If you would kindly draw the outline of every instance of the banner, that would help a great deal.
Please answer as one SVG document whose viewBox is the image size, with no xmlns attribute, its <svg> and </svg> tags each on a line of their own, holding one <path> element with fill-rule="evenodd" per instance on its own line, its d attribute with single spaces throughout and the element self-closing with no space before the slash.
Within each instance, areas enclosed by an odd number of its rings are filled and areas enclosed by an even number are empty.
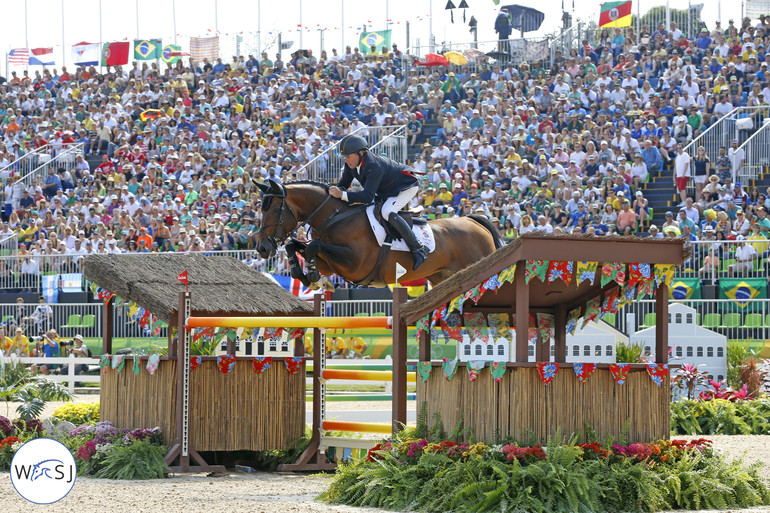
<svg viewBox="0 0 770 513">
<path fill-rule="evenodd" d="M 601 7 L 599 23 L 600 27 L 627 27 L 631 25 L 632 17 L 632 4 L 631 0 L 625 1 L 615 1 L 602 3 Z"/>
<path fill-rule="evenodd" d="M 152 39 L 148 40 L 135 40 L 133 48 L 134 50 L 134 60 L 151 60 L 160 59 L 162 54 L 162 43 L 160 39 Z"/>
<path fill-rule="evenodd" d="M 694 299 L 701 299 L 701 287 L 699 278 L 675 278 L 673 281 L 669 290 L 669 298 L 677 300 Z"/>
<path fill-rule="evenodd" d="M 216 60 L 219 56 L 219 37 L 217 36 L 203 38 L 195 37 L 190 38 L 190 53 L 193 61 L 202 61 L 205 59 L 212 61 Z"/>
<path fill-rule="evenodd" d="M 391 30 L 384 30 L 382 31 L 365 32 L 361 34 L 359 42 L 359 50 L 365 55 L 371 53 L 371 47 L 374 46 L 379 54 L 384 46 L 389 50 L 391 46 Z"/>
<path fill-rule="evenodd" d="M 76 65 L 83 66 L 95 66 L 100 64 L 100 43 L 90 43 L 82 42 L 72 46 L 72 58 Z"/>
<path fill-rule="evenodd" d="M 102 55 L 101 62 L 102 66 L 115 66 L 128 64 L 129 58 L 129 54 L 130 42 L 114 42 L 112 43 L 105 43 L 102 48 Z"/>
<path fill-rule="evenodd" d="M 767 298 L 766 288 L 767 284 L 765 278 L 752 278 L 740 279 L 720 278 L 719 282 L 720 292 L 720 299 L 731 299 L 739 308 L 744 309 L 750 305 L 750 300 Z"/>
<path fill-rule="evenodd" d="M 38 65 L 42 66 L 49 65 L 54 65 L 55 61 L 53 52 L 53 48 L 33 48 L 29 57 L 29 65 Z"/>
<path fill-rule="evenodd" d="M 170 44 L 165 46 L 164 46 L 161 52 L 161 59 L 166 63 L 173 64 L 182 57 L 173 55 L 177 53 L 181 53 L 181 46 L 177 45 Z"/>
<path fill-rule="evenodd" d="M 291 276 L 274 275 L 263 272 L 262 274 L 294 295 L 303 300 L 312 300 L 315 293 L 315 291 L 303 285 L 300 280 L 289 277 Z"/>
<path fill-rule="evenodd" d="M 760 15 L 766 14 L 770 13 L 770 0 L 745 0 L 745 16 L 754 19 L 758 19 Z"/>
<path fill-rule="evenodd" d="M 23 65 L 25 66 L 29 64 L 29 57 L 30 51 L 26 48 L 17 48 L 11 50 L 8 57 L 8 63 L 12 65 Z"/>
</svg>

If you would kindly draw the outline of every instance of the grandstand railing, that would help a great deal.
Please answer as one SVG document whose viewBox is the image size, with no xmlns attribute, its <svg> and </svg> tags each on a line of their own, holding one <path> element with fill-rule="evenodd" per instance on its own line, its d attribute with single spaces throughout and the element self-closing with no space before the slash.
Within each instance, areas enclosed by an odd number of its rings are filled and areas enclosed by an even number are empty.
<svg viewBox="0 0 770 513">
<path fill-rule="evenodd" d="M 762 123 L 768 112 L 768 106 L 757 106 L 755 107 L 737 107 L 727 114 L 720 118 L 684 148 L 684 151 L 694 158 L 697 154 L 698 147 L 703 146 L 713 166 L 719 156 L 719 147 L 730 148 L 731 140 L 738 139 L 740 144 L 747 140 Z M 737 120 L 751 117 L 753 124 L 753 129 L 739 129 L 736 125 Z"/>
<path fill-rule="evenodd" d="M 406 163 L 408 143 L 407 136 L 407 125 L 395 125 L 395 126 L 376 127 L 386 129 L 378 132 L 379 139 L 371 143 L 369 151 L 384 155 L 397 162 Z M 371 137 L 370 140 L 375 140 Z"/>
<path fill-rule="evenodd" d="M 695 324 L 726 336 L 727 340 L 765 340 L 770 338 L 770 299 L 752 299 L 741 303 L 728 299 L 687 299 L 683 300 L 670 300 L 669 304 L 680 303 L 696 309 Z M 655 326 L 655 299 L 644 299 L 625 306 L 618 311 L 614 318 L 606 319 L 620 331 L 630 336 L 638 331 Z M 697 355 L 680 354 L 681 349 L 673 348 L 672 357 L 707 356 L 713 355 Z M 688 320 L 672 317 L 675 322 Z M 654 346 L 646 352 L 654 352 Z M 683 315 L 670 313 L 669 316 Z"/>
<path fill-rule="evenodd" d="M 721 278 L 738 277 L 749 278 L 765 278 L 769 275 L 766 266 L 766 261 L 770 254 L 770 239 L 761 240 L 746 240 L 746 245 L 752 245 L 758 254 L 751 265 L 738 269 L 734 268 L 731 277 L 730 266 L 736 264 L 735 251 L 738 246 L 739 241 L 706 241 L 702 240 L 691 242 L 693 251 L 690 259 L 685 261 L 684 265 L 677 268 L 676 276 L 682 278 L 691 278 L 698 277 L 706 283 L 715 283 Z M 706 265 L 705 260 L 711 250 L 719 259 L 718 265 Z"/>
<path fill-rule="evenodd" d="M 380 148 L 390 157 L 391 147 L 394 154 L 398 153 L 399 157 L 398 162 L 406 162 L 406 125 L 393 125 L 392 126 L 362 127 L 351 133 L 364 137 L 368 142 L 370 148 Z M 322 153 L 315 157 L 297 171 L 297 175 L 312 180 L 328 183 L 336 183 L 344 166 L 344 157 L 338 153 L 339 141 L 326 149 Z M 395 147 L 403 144 L 403 152 L 399 154 Z"/>
<path fill-rule="evenodd" d="M 0 237 L 0 251 L 11 253 L 17 250 L 19 245 L 17 232 L 13 232 L 5 236 Z"/>
<path fill-rule="evenodd" d="M 23 176 L 28 174 L 42 163 L 52 158 L 55 152 L 55 148 L 51 143 L 45 145 L 25 153 L 9 164 L 0 169 L 0 176 L 5 177 L 9 177 L 13 175 L 19 175 Z"/>
<path fill-rule="evenodd" d="M 770 165 L 770 123 L 762 122 L 761 126 L 739 147 L 745 151 L 745 158 L 742 165 L 737 174 L 737 180 L 742 183 L 747 184 L 752 180 L 758 179 L 760 175 L 767 172 Z"/>
<path fill-rule="evenodd" d="M 21 175 L 21 181 L 25 186 L 29 186 L 36 180 L 43 181 L 47 174 L 48 170 L 52 168 L 56 171 L 60 168 L 64 168 L 67 171 L 73 171 L 76 166 L 76 156 L 83 155 L 84 149 L 84 143 L 71 143 L 73 144 L 62 145 L 62 150 L 51 154 L 51 158 L 41 158 L 38 165 L 27 173 Z"/>
</svg>

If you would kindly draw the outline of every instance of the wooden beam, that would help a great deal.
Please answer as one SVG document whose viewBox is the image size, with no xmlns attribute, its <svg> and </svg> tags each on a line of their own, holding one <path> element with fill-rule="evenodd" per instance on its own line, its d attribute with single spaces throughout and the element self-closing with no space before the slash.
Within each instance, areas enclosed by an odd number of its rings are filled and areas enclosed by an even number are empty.
<svg viewBox="0 0 770 513">
<path fill-rule="evenodd" d="M 419 361 L 431 361 L 431 343 L 430 328 L 429 328 L 425 330 L 418 336 L 419 352 Z"/>
<path fill-rule="evenodd" d="M 113 294 L 108 300 L 103 302 L 103 317 L 102 315 L 103 320 L 102 324 L 103 330 L 103 345 L 102 354 L 112 354 L 113 331 L 114 323 L 114 309 L 113 307 L 115 299 Z"/>
<path fill-rule="evenodd" d="M 398 312 L 408 301 L 407 289 L 403 287 L 396 287 L 393 292 L 393 334 L 392 407 L 392 422 L 394 435 L 406 425 L 407 417 L 407 373 L 406 368 L 407 356 L 407 325 Z"/>
<path fill-rule="evenodd" d="M 555 335 L 554 340 L 554 361 L 560 363 L 566 363 L 566 319 L 567 311 L 565 305 L 560 305 L 555 309 L 554 316 L 554 331 Z"/>
<path fill-rule="evenodd" d="M 658 288 L 656 294 L 656 363 L 668 363 L 668 328 L 669 324 L 668 317 L 669 316 L 668 309 L 669 291 L 666 283 L 661 283 Z"/>
<path fill-rule="evenodd" d="M 518 265 L 515 272 L 514 278 L 515 294 L 516 327 L 515 362 L 528 362 L 528 339 L 529 317 L 529 288 L 525 281 L 525 265 Z"/>
</svg>

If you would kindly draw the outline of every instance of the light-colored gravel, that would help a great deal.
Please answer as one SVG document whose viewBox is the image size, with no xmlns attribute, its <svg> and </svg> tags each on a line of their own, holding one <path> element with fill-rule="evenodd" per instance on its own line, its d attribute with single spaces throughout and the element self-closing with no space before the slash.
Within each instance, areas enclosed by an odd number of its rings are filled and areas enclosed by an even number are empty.
<svg viewBox="0 0 770 513">
<path fill-rule="evenodd" d="M 35 506 L 22 499 L 12 487 L 8 473 L 0 474 L 0 513 L 24 512 L 45 508 L 45 512 L 73 512 L 89 513 L 116 512 L 210 513 L 214 511 L 231 512 L 265 512 L 269 513 L 298 512 L 317 513 L 378 512 L 383 510 L 330 505 L 314 500 L 326 487 L 330 478 L 318 475 L 283 475 L 263 473 L 251 474 L 235 472 L 220 478 L 208 477 L 204 474 L 179 475 L 163 480 L 129 482 L 86 478 L 79 478 L 70 494 L 58 503 L 48 506 Z M 725 452 L 731 458 L 741 457 L 748 463 L 759 461 L 765 465 L 761 472 L 764 479 L 770 482 L 770 436 L 705 436 L 714 442 L 714 447 Z M 356 409 L 383 409 L 388 404 L 380 402 L 354 403 L 339 402 L 332 405 L 336 409 L 351 408 L 355 404 Z M 730 511 L 770 513 L 769 507 Z M 94 402 L 99 396 L 77 396 L 76 401 Z M 43 418 L 52 414 L 58 403 L 48 405 Z"/>
</svg>

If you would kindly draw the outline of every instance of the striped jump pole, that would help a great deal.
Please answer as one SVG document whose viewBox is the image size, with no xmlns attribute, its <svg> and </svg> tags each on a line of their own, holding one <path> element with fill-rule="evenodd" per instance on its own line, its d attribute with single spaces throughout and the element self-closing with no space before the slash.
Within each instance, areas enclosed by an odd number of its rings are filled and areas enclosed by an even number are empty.
<svg viewBox="0 0 770 513">
<path fill-rule="evenodd" d="M 392 423 L 386 423 L 356 422 L 351 421 L 325 420 L 322 423 L 322 429 L 325 431 L 336 431 L 357 432 L 374 433 L 390 435 L 392 434 Z"/>
<path fill-rule="evenodd" d="M 373 381 L 393 381 L 393 371 L 370 371 L 364 370 L 342 369 L 337 368 L 333 369 L 327 368 L 322 371 L 321 376 L 324 380 L 350 380 Z M 416 377 L 414 373 L 409 373 L 407 376 L 407 382 L 412 383 L 416 383 Z"/>
<path fill-rule="evenodd" d="M 189 316 L 187 320 L 187 326 L 194 328 L 214 327 L 231 328 L 299 328 L 332 329 L 379 328 L 392 329 L 392 317 L 388 316 L 368 317 L 309 317 L 305 316 L 291 317 L 287 316 L 282 317 L 203 317 Z"/>
</svg>

